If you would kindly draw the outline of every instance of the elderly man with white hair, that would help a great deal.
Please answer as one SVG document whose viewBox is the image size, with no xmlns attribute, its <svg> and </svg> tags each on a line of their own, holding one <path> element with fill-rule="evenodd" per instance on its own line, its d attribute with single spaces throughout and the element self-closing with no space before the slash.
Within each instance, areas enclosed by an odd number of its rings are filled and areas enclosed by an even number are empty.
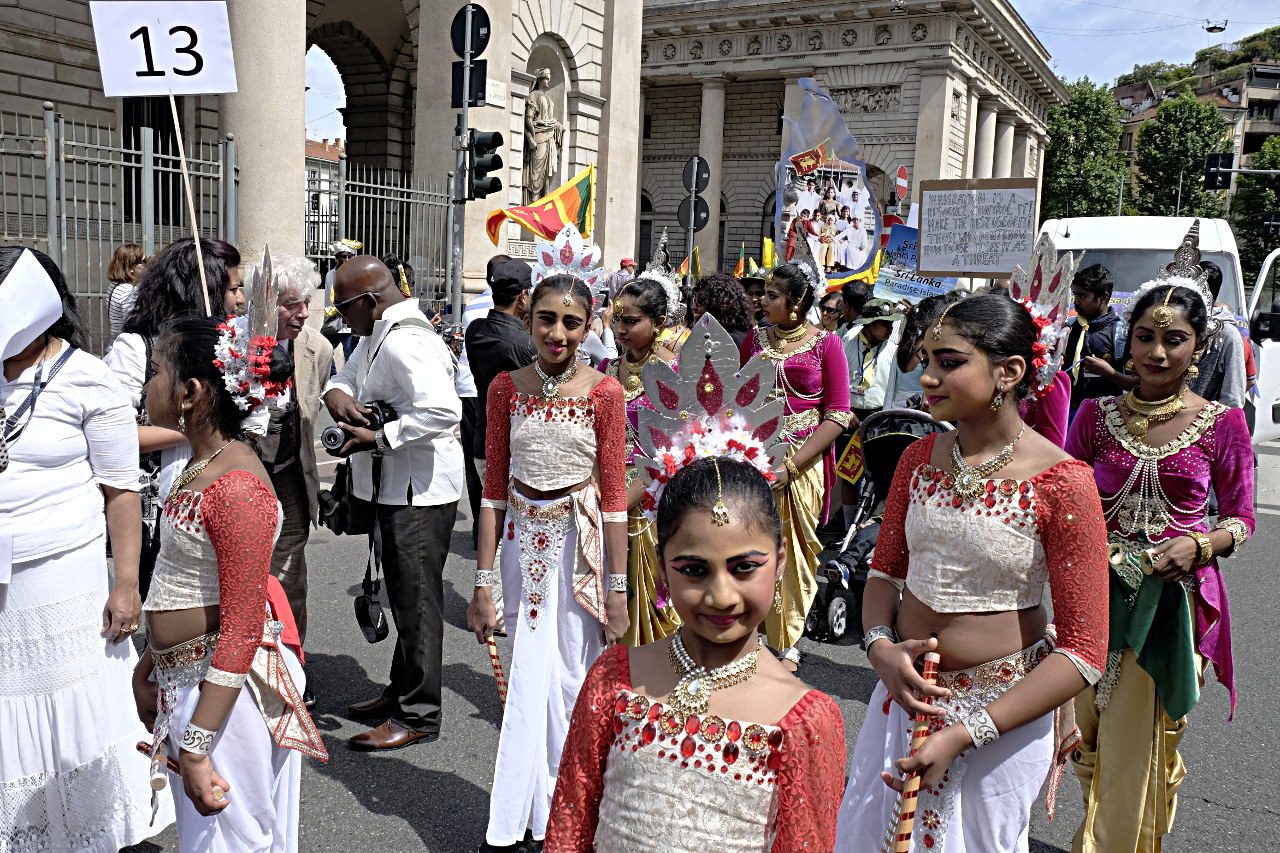
<svg viewBox="0 0 1280 853">
<path fill-rule="evenodd" d="M 277 304 L 277 344 L 272 361 L 292 362 L 292 375 L 283 393 L 267 402 L 270 417 L 267 434 L 256 441 L 257 451 L 267 469 L 284 512 L 284 521 L 273 552 L 271 572 L 279 579 L 287 595 L 304 647 L 307 628 L 307 571 L 305 552 L 311 524 L 318 521 L 317 493 L 320 487 L 314 445 L 321 390 L 328 378 L 334 348 L 319 331 L 307 325 L 310 302 L 321 280 L 314 264 L 306 258 L 283 254 L 272 256 L 273 288 Z M 309 687 L 303 696 L 309 707 L 315 702 Z M 261 261 L 245 271 L 250 280 Z"/>
</svg>

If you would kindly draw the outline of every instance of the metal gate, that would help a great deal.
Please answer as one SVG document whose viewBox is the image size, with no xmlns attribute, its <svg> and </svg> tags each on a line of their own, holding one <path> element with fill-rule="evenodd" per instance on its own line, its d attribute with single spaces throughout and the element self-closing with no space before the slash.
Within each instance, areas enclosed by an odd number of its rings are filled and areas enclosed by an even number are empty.
<svg viewBox="0 0 1280 853">
<path fill-rule="evenodd" d="M 108 347 L 107 267 L 118 244 L 139 243 L 147 254 L 192 231 L 182 189 L 179 156 L 156 151 L 157 136 L 150 127 L 137 128 L 137 146 L 126 145 L 121 129 L 68 121 L 47 104 L 42 117 L 0 111 L 0 243 L 32 247 L 48 254 L 63 272 L 85 318 L 93 351 L 100 353 Z M 231 140 L 190 144 L 188 162 L 200 235 L 236 241 L 235 144 Z"/>
<path fill-rule="evenodd" d="M 450 200 L 447 184 L 415 179 L 410 172 L 347 163 L 345 153 L 335 160 L 313 157 L 306 158 L 307 191 L 306 238 L 308 255 L 324 273 L 334 266 L 330 243 L 345 237 L 361 241 L 363 253 L 384 257 L 393 253 L 412 268 L 415 293 L 424 307 L 442 311 L 447 296 L 446 265 L 448 254 L 447 216 Z"/>
</svg>

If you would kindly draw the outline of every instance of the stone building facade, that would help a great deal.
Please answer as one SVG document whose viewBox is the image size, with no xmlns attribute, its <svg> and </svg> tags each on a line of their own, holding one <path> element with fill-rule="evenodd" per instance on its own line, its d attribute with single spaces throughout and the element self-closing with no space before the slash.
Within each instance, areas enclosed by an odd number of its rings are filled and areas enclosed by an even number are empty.
<svg viewBox="0 0 1280 853">
<path fill-rule="evenodd" d="M 697 239 L 701 255 L 731 268 L 742 245 L 756 258 L 773 222 L 773 167 L 784 147 L 782 114 L 797 116 L 802 96 L 798 80 L 813 77 L 840 106 L 867 166 L 866 180 L 882 204 L 892 193 L 892 176 L 900 164 L 909 167 L 913 189 L 926 179 L 1040 176 L 1049 109 L 1066 101 L 1067 92 L 1049 67 L 1049 55 L 1007 0 L 943 0 L 927 3 L 875 0 L 851 4 L 840 0 L 645 0 L 641 55 L 642 89 L 641 253 L 664 226 L 677 232 L 676 210 L 684 194 L 680 181 L 682 164 L 695 153 L 709 160 L 712 178 L 706 193 L 711 219 Z"/>
</svg>

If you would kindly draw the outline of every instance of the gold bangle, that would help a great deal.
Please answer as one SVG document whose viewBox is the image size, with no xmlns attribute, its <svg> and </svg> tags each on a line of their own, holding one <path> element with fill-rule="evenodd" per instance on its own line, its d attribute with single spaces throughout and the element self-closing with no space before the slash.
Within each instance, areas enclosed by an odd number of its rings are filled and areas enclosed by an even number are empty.
<svg viewBox="0 0 1280 853">
<path fill-rule="evenodd" d="M 789 474 L 790 479 L 793 481 L 798 480 L 800 476 L 799 470 L 792 460 L 788 458 L 789 459 L 784 460 L 784 465 Z"/>
<path fill-rule="evenodd" d="M 1213 558 L 1214 554 L 1214 548 L 1210 536 L 1204 533 L 1198 532 L 1192 532 L 1188 534 L 1197 544 L 1198 550 L 1195 566 L 1197 568 L 1203 567 L 1209 564 Z"/>
</svg>

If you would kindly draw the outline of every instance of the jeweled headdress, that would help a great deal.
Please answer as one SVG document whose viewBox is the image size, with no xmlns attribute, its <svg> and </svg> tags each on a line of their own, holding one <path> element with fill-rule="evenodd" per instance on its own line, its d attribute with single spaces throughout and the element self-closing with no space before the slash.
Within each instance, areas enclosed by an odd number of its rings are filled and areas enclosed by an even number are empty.
<svg viewBox="0 0 1280 853">
<path fill-rule="evenodd" d="M 246 305 L 244 315 L 230 317 L 218 325 L 220 334 L 213 363 L 222 373 L 225 388 L 239 409 L 247 411 L 263 405 L 267 399 L 283 392 L 284 384 L 270 380 L 272 351 L 277 343 L 275 335 L 276 302 L 272 292 L 272 271 L 269 250 L 265 249 L 262 264 L 255 268 L 245 289 Z"/>
<path fill-rule="evenodd" d="M 1182 287 L 1194 291 L 1204 303 L 1209 319 L 1208 336 L 1213 337 L 1221 330 L 1222 320 L 1214 317 L 1212 295 L 1207 284 L 1208 274 L 1200 264 L 1201 256 L 1199 248 L 1199 219 L 1195 219 L 1180 245 L 1175 249 L 1172 262 L 1159 268 L 1156 278 L 1142 284 L 1136 292 L 1133 301 L 1135 305 L 1147 292 L 1161 286 Z M 1156 307 L 1153 319 L 1157 325 L 1167 326 L 1172 317 L 1166 304 Z M 1130 325 L 1135 318 L 1130 315 L 1129 319 Z"/>
<path fill-rule="evenodd" d="M 647 362 L 641 376 L 651 408 L 640 408 L 638 444 L 649 459 L 637 461 L 651 477 L 640 506 L 647 518 L 654 522 L 661 492 L 676 473 L 696 458 L 725 456 L 746 461 L 758 469 L 771 483 L 775 478 L 773 468 L 785 454 L 786 443 L 778 441 L 783 415 L 783 402 L 772 398 L 776 373 L 768 360 L 752 359 L 739 369 L 738 348 L 720 324 L 709 312 L 693 324 L 689 340 L 682 350 L 678 371 L 660 359 Z"/>
<path fill-rule="evenodd" d="M 1068 251 L 1059 256 L 1052 238 L 1043 232 L 1034 243 L 1028 272 L 1017 265 L 1011 277 L 1010 295 L 1028 310 L 1038 331 L 1037 339 L 1033 344 L 1033 359 L 1030 368 L 1034 373 L 1033 387 L 1038 398 L 1048 393 L 1062 367 L 1068 336 L 1065 331 L 1073 278 L 1080 258 Z"/>
<path fill-rule="evenodd" d="M 594 292 L 603 278 L 603 269 L 600 265 L 601 253 L 598 246 L 587 243 L 573 224 L 568 224 L 560 231 L 553 242 L 538 240 L 536 246 L 536 259 L 531 272 L 531 281 L 535 286 L 546 277 L 563 274 L 571 276 L 581 281 Z"/>
</svg>

